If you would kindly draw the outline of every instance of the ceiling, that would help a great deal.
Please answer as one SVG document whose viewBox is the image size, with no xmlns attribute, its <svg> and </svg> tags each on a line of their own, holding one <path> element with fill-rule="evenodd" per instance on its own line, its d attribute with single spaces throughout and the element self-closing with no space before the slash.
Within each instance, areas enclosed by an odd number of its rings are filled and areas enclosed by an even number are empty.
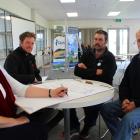
<svg viewBox="0 0 140 140">
<path fill-rule="evenodd" d="M 66 4 L 61 4 L 59 0 L 19 0 L 22 2 L 33 9 L 34 9 L 42 16 L 48 20 L 64 20 L 68 19 L 81 20 L 103 19 L 119 18 L 126 19 L 140 19 L 140 0 L 136 0 L 133 2 L 121 2 L 118 0 L 76 0 L 76 3 Z M 113 17 L 107 17 L 108 12 L 110 12 L 111 11 L 119 11 L 121 12 L 119 16 Z M 78 12 L 78 15 L 80 16 L 73 18 L 69 18 L 66 16 L 66 12 Z"/>
</svg>

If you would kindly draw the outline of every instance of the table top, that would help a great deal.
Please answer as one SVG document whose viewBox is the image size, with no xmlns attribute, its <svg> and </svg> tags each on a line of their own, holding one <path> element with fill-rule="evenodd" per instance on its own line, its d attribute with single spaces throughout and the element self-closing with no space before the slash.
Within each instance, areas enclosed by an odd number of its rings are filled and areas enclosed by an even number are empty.
<svg viewBox="0 0 140 140">
<path fill-rule="evenodd" d="M 38 85 L 39 87 L 46 86 L 51 86 L 51 87 L 55 85 L 58 87 L 58 83 L 64 83 L 64 85 L 68 87 L 69 95 L 68 97 L 61 98 L 57 99 L 53 98 L 33 98 L 17 97 L 16 100 L 16 104 L 25 111 L 29 113 L 32 113 L 42 108 L 48 107 L 51 108 L 58 108 L 62 109 L 67 108 L 76 108 L 90 106 L 95 105 L 106 102 L 113 98 L 114 94 L 114 88 L 108 84 L 96 81 L 90 81 L 93 83 L 85 83 L 90 80 L 72 79 L 60 79 L 58 80 L 47 80 L 46 83 L 45 83 Z M 87 91 L 89 93 L 83 94 L 85 93 L 82 93 Z M 73 83 L 76 86 L 74 87 L 73 88 Z M 71 88 L 70 90 L 69 92 L 69 88 Z M 81 89 L 79 88 L 80 86 L 81 88 Z M 54 85 L 52 84 L 55 83 Z"/>
<path fill-rule="evenodd" d="M 61 108 L 59 109 L 64 108 L 76 108 L 85 107 L 89 106 L 96 105 L 107 102 L 108 101 L 112 99 L 114 95 L 114 89 L 110 89 L 110 90 L 102 92 L 92 95 L 91 95 L 77 99 L 66 102 L 61 103 L 56 105 L 50 106 L 53 108 Z"/>
</svg>

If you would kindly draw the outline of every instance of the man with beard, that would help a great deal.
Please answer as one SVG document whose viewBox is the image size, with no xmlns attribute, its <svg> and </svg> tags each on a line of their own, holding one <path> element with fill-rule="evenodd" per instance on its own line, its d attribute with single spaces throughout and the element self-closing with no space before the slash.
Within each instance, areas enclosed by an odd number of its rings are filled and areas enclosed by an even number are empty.
<svg viewBox="0 0 140 140">
<path fill-rule="evenodd" d="M 37 68 L 36 63 L 35 56 L 31 53 L 34 47 L 35 42 L 36 38 L 36 35 L 34 33 L 30 32 L 24 32 L 19 36 L 19 40 L 20 42 L 19 47 L 14 50 L 13 52 L 8 55 L 5 61 L 4 67 L 9 74 L 14 78 L 20 82 L 27 85 L 27 84 L 31 84 L 40 81 L 42 81 L 42 79 L 39 73 L 40 73 L 40 70 Z"/>
<path fill-rule="evenodd" d="M 107 83 L 108 84 L 112 85 L 113 77 L 117 68 L 115 59 L 114 55 L 110 52 L 108 50 L 106 45 L 108 40 L 108 33 L 102 30 L 98 30 L 95 34 L 94 38 L 93 47 L 90 51 L 88 51 L 82 55 L 80 61 L 75 67 L 74 74 L 77 76 L 81 77 L 82 79 L 95 80 Z M 84 107 L 85 118 L 84 121 L 84 126 L 81 132 L 80 133 L 80 138 L 85 139 L 89 137 L 89 131 L 92 126 L 96 125 L 96 121 L 98 116 L 98 114 L 102 105 L 103 104 L 101 104 L 97 105 L 88 107 Z M 70 118 L 71 116 L 71 135 L 74 135 L 79 133 L 80 128 L 80 124 L 76 115 L 76 113 L 75 109 L 71 109 L 70 114 L 71 112 Z"/>
<path fill-rule="evenodd" d="M 20 44 L 18 48 L 14 50 L 11 54 L 8 55 L 5 61 L 4 67 L 8 73 L 9 74 L 14 78 L 21 83 L 26 85 L 31 84 L 33 84 L 42 80 L 41 76 L 39 74 L 40 72 L 36 65 L 35 56 L 31 54 L 32 50 L 33 50 L 36 39 L 36 37 L 35 33 L 29 32 L 24 32 L 19 36 L 19 40 Z M 59 121 L 63 118 L 63 112 L 61 111 L 48 108 L 44 108 L 28 116 L 34 120 L 35 122 L 36 118 L 38 122 L 42 122 L 46 125 L 48 126 L 48 130 L 52 129 L 53 127 L 57 125 Z"/>
</svg>

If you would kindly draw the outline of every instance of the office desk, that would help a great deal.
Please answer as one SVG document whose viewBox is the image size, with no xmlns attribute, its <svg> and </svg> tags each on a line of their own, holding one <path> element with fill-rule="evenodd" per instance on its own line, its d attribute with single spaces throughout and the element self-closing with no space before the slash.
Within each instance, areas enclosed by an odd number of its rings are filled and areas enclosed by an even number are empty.
<svg viewBox="0 0 140 140">
<path fill-rule="evenodd" d="M 132 59 L 136 54 L 137 53 L 127 53 L 129 54 L 125 54 L 115 55 L 117 61 L 123 61 L 127 59 L 131 61 Z"/>
<path fill-rule="evenodd" d="M 59 80 L 50 80 L 43 84 L 36 86 L 43 87 L 46 85 L 50 88 L 49 86 L 53 86 L 53 82 L 56 82 L 56 85 L 59 86 L 58 83 L 63 83 L 63 85 L 68 87 L 71 88 L 69 92 L 68 91 L 69 97 L 59 98 L 55 99 L 51 98 L 42 99 L 44 98 L 31 98 L 17 97 L 16 100 L 16 104 L 24 110 L 29 113 L 32 113 L 42 108 L 47 107 L 52 108 L 56 108 L 63 109 L 64 111 L 64 126 L 65 136 L 65 140 L 70 140 L 70 121 L 69 116 L 70 118 L 69 109 L 72 108 L 76 108 L 90 106 L 99 104 L 111 100 L 114 95 L 114 88 L 107 84 L 101 82 L 93 81 L 91 82 L 94 84 L 86 84 L 85 81 L 87 80 L 67 79 L 63 79 Z M 76 91 L 79 85 L 83 86 L 78 90 L 80 91 L 81 89 L 81 94 L 79 94 L 78 91 Z M 88 93 L 84 94 L 83 95 L 82 90 L 88 91 Z M 73 83 L 75 84 L 76 88 L 71 85 L 69 85 Z M 48 84 L 48 83 L 52 83 L 49 85 Z M 55 103 L 54 104 L 54 105 L 51 104 Z M 89 92 L 88 90 L 89 87 Z M 73 93 L 74 91 L 74 95 Z"/>
</svg>

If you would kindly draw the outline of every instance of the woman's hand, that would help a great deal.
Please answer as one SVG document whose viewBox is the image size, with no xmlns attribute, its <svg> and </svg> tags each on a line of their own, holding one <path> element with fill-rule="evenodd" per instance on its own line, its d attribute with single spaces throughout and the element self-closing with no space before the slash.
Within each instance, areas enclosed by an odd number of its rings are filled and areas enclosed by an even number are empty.
<svg viewBox="0 0 140 140">
<path fill-rule="evenodd" d="M 62 97 L 66 95 L 67 95 L 67 93 L 68 89 L 65 87 L 58 87 L 60 88 L 52 89 L 51 89 L 50 93 L 51 97 Z"/>
<path fill-rule="evenodd" d="M 22 117 L 16 118 L 17 125 L 25 124 L 30 122 L 28 118 L 24 116 L 20 116 Z"/>
<path fill-rule="evenodd" d="M 29 119 L 28 118 L 23 116 L 18 118 L 10 118 L 2 116 L 0 116 L 0 128 L 4 128 L 11 127 L 24 124 L 29 123 Z"/>
</svg>

